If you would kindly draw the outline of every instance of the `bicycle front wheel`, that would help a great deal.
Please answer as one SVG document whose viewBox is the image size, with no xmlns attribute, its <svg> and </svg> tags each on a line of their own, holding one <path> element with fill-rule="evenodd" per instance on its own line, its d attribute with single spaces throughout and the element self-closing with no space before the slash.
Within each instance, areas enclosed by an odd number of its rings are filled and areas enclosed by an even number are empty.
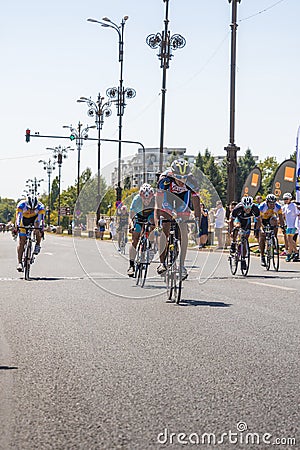
<svg viewBox="0 0 300 450">
<path fill-rule="evenodd" d="M 174 293 L 174 297 L 176 304 L 179 304 L 181 299 L 182 287 L 182 271 L 183 263 L 181 254 L 181 250 L 179 242 L 177 242 L 177 252 L 178 256 L 176 261 L 175 262 L 175 280 Z"/>
<path fill-rule="evenodd" d="M 273 258 L 273 249 L 272 242 L 270 239 L 267 243 L 266 258 L 266 270 L 270 271 L 269 270 L 271 265 L 271 261 Z"/>
<path fill-rule="evenodd" d="M 167 251 L 165 263 L 166 263 L 167 269 L 165 277 L 166 284 L 167 290 L 167 296 L 168 300 L 173 301 L 174 301 L 174 297 L 175 279 L 176 276 L 174 264 L 175 260 L 174 255 L 174 250 L 171 250 L 169 244 Z"/>
<path fill-rule="evenodd" d="M 245 239 L 244 243 L 241 245 L 243 245 L 241 255 L 241 272 L 243 276 L 246 276 L 248 274 L 250 262 L 250 249 L 248 239 Z"/>
<path fill-rule="evenodd" d="M 230 268 L 232 275 L 235 275 L 237 271 L 239 257 L 238 248 L 238 246 L 236 252 L 232 255 L 229 256 L 229 260 Z"/>
<path fill-rule="evenodd" d="M 30 278 L 31 257 L 31 248 L 32 246 L 31 241 L 27 241 L 27 242 L 24 253 L 24 274 L 25 280 L 29 280 Z"/>
</svg>

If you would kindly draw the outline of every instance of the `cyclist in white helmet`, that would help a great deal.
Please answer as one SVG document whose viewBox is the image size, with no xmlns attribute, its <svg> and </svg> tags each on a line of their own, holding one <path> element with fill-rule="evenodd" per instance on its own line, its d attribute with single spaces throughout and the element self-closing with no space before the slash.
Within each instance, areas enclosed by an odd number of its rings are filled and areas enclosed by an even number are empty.
<svg viewBox="0 0 300 450">
<path fill-rule="evenodd" d="M 40 243 L 44 228 L 44 224 L 45 208 L 43 204 L 39 202 L 36 196 L 28 196 L 26 200 L 22 200 L 18 203 L 16 213 L 16 226 L 18 230 L 19 234 L 19 243 L 17 248 L 18 260 L 17 270 L 20 272 L 23 272 L 22 258 L 26 241 L 26 229 L 21 227 L 31 225 L 36 228 L 40 228 L 42 231 L 34 230 L 36 238 L 36 242 L 34 250 L 34 254 L 37 255 L 40 251 L 41 248 Z"/>
<path fill-rule="evenodd" d="M 144 221 L 148 221 L 153 223 L 153 230 L 154 228 L 154 208 L 155 204 L 154 195 L 154 190 L 150 184 L 144 183 L 141 187 L 138 194 L 133 198 L 130 208 L 129 217 L 130 215 L 129 229 L 132 234 L 132 241 L 131 245 L 129 249 L 129 262 L 130 264 L 127 273 L 129 277 L 133 277 L 135 270 L 134 262 L 136 253 L 136 249 L 142 229 L 142 226 L 138 222 Z"/>
<path fill-rule="evenodd" d="M 277 237 L 278 225 L 279 220 L 279 224 L 285 233 L 284 224 L 281 205 L 276 201 L 276 196 L 273 194 L 268 194 L 265 201 L 260 204 L 259 208 L 262 221 L 262 226 L 270 225 L 270 227 L 274 229 L 274 233 Z M 261 265 L 266 267 L 265 255 L 264 257 L 265 247 L 265 234 L 264 230 L 261 230 L 259 238 L 259 242 L 261 257 Z"/>
<path fill-rule="evenodd" d="M 253 203 L 253 198 L 250 196 L 244 196 L 231 212 L 231 218 L 229 224 L 229 230 L 232 237 L 232 241 L 230 251 L 231 253 L 235 253 L 236 249 L 236 241 L 237 237 L 238 229 L 241 228 L 247 232 L 246 236 L 248 240 L 250 234 L 251 228 L 251 218 L 254 217 L 257 219 L 257 228 L 259 229 L 261 226 L 260 211 L 256 204 Z M 242 264 L 246 265 L 246 261 L 242 260 Z"/>
</svg>

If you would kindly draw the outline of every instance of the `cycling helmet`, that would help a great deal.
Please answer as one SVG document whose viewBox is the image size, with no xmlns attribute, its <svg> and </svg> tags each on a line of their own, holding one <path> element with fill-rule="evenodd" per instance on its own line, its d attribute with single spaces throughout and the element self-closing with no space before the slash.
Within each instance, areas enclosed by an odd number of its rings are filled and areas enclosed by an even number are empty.
<svg viewBox="0 0 300 450">
<path fill-rule="evenodd" d="M 36 208 L 38 204 L 38 200 L 37 197 L 34 197 L 28 196 L 27 201 L 28 205 L 30 209 L 34 209 Z"/>
<path fill-rule="evenodd" d="M 140 188 L 139 192 L 140 196 L 144 198 L 145 199 L 149 199 L 153 197 L 154 193 L 154 191 L 150 184 L 144 183 Z"/>
<path fill-rule="evenodd" d="M 292 199 L 292 197 L 291 193 L 287 192 L 288 193 L 283 194 L 283 199 Z"/>
<path fill-rule="evenodd" d="M 178 160 L 174 160 L 171 165 L 171 170 L 173 174 L 174 178 L 181 179 L 186 179 L 191 172 L 191 170 L 189 162 L 183 159 L 176 159 Z"/>
<path fill-rule="evenodd" d="M 266 202 L 268 202 L 275 203 L 276 201 L 276 196 L 273 194 L 268 194 L 266 198 Z"/>
<path fill-rule="evenodd" d="M 250 196 L 244 196 L 243 198 L 242 196 L 241 203 L 242 203 L 244 208 L 249 209 L 252 207 L 253 203 L 253 198 Z"/>
</svg>

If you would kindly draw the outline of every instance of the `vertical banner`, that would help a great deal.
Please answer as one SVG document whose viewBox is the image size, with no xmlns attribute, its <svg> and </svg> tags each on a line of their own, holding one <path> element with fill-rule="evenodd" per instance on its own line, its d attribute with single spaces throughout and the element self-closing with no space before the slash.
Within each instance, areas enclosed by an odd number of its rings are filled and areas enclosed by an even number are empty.
<svg viewBox="0 0 300 450">
<path fill-rule="evenodd" d="M 300 158 L 299 139 L 300 131 L 300 127 L 299 125 L 296 141 L 296 183 L 295 187 L 296 191 L 296 201 L 299 202 L 300 202 Z"/>
<path fill-rule="evenodd" d="M 272 193 L 278 198 L 276 199 L 282 200 L 283 194 L 287 192 L 291 193 L 295 190 L 296 170 L 296 164 L 294 160 L 289 159 L 280 164 L 275 174 L 272 186 Z"/>
<path fill-rule="evenodd" d="M 245 182 L 241 192 L 241 196 L 250 196 L 255 197 L 260 188 L 262 175 L 261 171 L 259 167 L 254 167 L 250 173 L 249 174 Z"/>
</svg>

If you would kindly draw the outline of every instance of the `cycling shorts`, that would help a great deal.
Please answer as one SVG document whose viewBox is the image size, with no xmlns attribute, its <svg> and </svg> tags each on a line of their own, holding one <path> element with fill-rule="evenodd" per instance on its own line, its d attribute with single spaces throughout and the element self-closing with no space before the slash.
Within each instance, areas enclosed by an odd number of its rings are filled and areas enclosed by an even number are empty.
<svg viewBox="0 0 300 450">
<path fill-rule="evenodd" d="M 35 216 L 28 218 L 23 217 L 20 224 L 19 232 L 19 236 L 26 236 L 26 229 L 21 227 L 23 226 L 21 225 L 25 226 L 36 226 L 38 225 L 38 221 L 36 220 L 38 216 L 37 214 L 36 216 Z"/>
<path fill-rule="evenodd" d="M 292 235 L 296 234 L 297 230 L 297 228 L 295 227 L 291 227 L 293 228 L 286 228 L 286 235 Z"/>
<path fill-rule="evenodd" d="M 141 233 L 142 229 L 142 225 L 136 222 L 137 221 L 148 221 L 154 224 L 154 211 L 151 212 L 151 213 L 145 216 L 140 217 L 138 216 L 134 218 L 134 227 L 133 231 L 138 232 L 136 233 Z"/>
</svg>

